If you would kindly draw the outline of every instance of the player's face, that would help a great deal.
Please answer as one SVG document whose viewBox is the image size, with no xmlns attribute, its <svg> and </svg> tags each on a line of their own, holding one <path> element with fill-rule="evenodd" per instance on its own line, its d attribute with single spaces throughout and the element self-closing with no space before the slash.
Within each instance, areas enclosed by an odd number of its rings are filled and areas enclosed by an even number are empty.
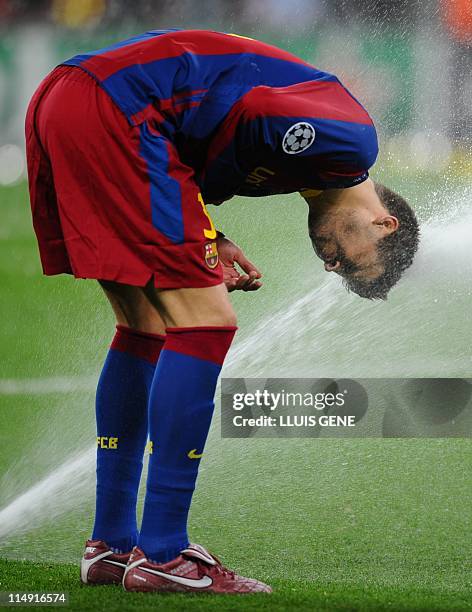
<svg viewBox="0 0 472 612">
<path fill-rule="evenodd" d="M 316 253 L 324 263 L 325 271 L 334 272 L 346 278 L 352 277 L 367 281 L 372 281 L 383 273 L 383 266 L 380 260 L 377 245 L 379 238 L 378 232 L 373 228 L 354 211 L 351 213 L 336 215 L 326 219 L 311 236 L 313 245 Z"/>
<path fill-rule="evenodd" d="M 326 272 L 335 272 L 345 278 L 360 281 L 371 282 L 383 273 L 383 266 L 378 248 L 379 241 L 398 227 L 397 219 L 389 215 L 378 198 L 371 180 L 358 186 L 343 190 L 333 190 L 325 192 L 310 203 L 310 235 L 316 253 L 323 261 Z"/>
</svg>

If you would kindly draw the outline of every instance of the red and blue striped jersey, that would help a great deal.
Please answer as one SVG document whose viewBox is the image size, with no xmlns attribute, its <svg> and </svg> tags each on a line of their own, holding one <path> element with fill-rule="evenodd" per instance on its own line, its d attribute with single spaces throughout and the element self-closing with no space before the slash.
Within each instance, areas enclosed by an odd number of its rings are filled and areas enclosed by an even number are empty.
<svg viewBox="0 0 472 612">
<path fill-rule="evenodd" d="M 378 152 L 377 138 L 373 122 L 364 108 L 346 89 L 334 75 L 321 71 L 286 51 L 258 41 L 234 35 L 208 31 L 170 31 L 149 32 L 100 50 L 75 56 L 63 64 L 78 66 L 92 75 L 126 116 L 131 125 L 140 125 L 148 121 L 173 143 L 183 161 L 193 168 L 204 197 L 208 202 L 224 200 L 236 194 L 258 196 L 312 189 L 348 187 L 365 180 Z"/>
</svg>

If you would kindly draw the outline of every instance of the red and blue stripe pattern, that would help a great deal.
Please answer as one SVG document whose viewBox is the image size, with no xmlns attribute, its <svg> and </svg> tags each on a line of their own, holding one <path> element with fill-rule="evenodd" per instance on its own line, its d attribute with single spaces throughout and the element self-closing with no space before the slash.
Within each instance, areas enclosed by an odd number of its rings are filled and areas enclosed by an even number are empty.
<svg viewBox="0 0 472 612">
<path fill-rule="evenodd" d="M 378 153 L 377 135 L 372 120 L 365 109 L 334 76 L 329 75 L 320 79 L 279 88 L 262 86 L 255 87 L 235 104 L 210 143 L 206 166 L 202 173 L 203 193 L 208 201 L 225 200 L 234 193 L 251 196 L 263 196 L 278 193 L 288 193 L 306 188 L 319 189 L 348 187 L 361 182 L 368 177 L 368 170 L 374 163 Z M 289 128 L 298 122 L 304 122 L 313 127 L 315 136 L 313 144 L 296 155 L 287 155 L 282 148 L 283 137 Z M 251 181 L 251 170 L 263 167 L 264 181 Z"/>
<path fill-rule="evenodd" d="M 175 244 L 184 242 L 184 222 L 182 210 L 182 185 L 172 172 L 177 156 L 190 173 L 208 202 L 224 200 L 235 194 L 257 196 L 298 191 L 304 188 L 322 189 L 354 185 L 366 179 L 379 150 L 373 122 L 361 104 L 348 92 L 334 75 L 319 70 L 288 52 L 249 38 L 209 31 L 156 31 L 142 34 L 104 49 L 75 56 L 64 64 L 81 67 L 94 77 L 125 115 L 131 126 L 140 126 L 140 154 L 146 161 L 150 176 L 153 225 Z M 309 123 L 315 134 L 313 144 L 294 155 L 287 155 L 282 146 L 284 134 L 297 122 Z M 262 180 L 251 181 L 251 174 L 260 167 L 264 167 Z"/>
<path fill-rule="evenodd" d="M 136 125 L 150 117 L 155 117 L 156 109 L 186 135 L 197 138 L 204 138 L 218 125 L 236 101 L 254 86 L 265 85 L 279 87 L 320 78 L 325 74 L 287 52 L 251 39 L 214 32 L 197 31 L 151 31 L 104 49 L 78 55 L 68 60 L 63 64 L 78 66 L 90 73 L 101 85 L 125 114 L 132 125 Z"/>
</svg>

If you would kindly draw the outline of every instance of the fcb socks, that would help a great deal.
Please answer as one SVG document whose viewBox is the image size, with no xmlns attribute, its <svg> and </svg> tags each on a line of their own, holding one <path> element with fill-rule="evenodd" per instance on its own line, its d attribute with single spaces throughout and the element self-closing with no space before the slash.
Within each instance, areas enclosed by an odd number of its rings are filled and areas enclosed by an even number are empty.
<svg viewBox="0 0 472 612">
<path fill-rule="evenodd" d="M 136 543 L 137 537 L 136 514 L 136 503 L 148 430 L 147 409 L 150 389 L 157 361 L 166 337 L 137 331 L 123 326 L 117 326 L 117 331 L 111 346 L 99 380 L 96 399 L 97 439 L 97 476 L 96 509 L 93 539 L 104 540 L 111 548 L 125 552 L 129 551 Z"/>
<path fill-rule="evenodd" d="M 213 414 L 215 389 L 222 364 L 236 331 L 236 327 L 196 327 L 192 328 L 171 328 L 166 330 L 166 341 L 158 363 L 152 385 L 149 406 L 149 436 L 152 443 L 142 526 L 138 542 L 148 558 L 161 564 L 174 558 L 188 545 L 187 520 L 201 457 Z"/>
<path fill-rule="evenodd" d="M 145 333 L 118 326 L 98 384 L 96 409 L 97 423 L 97 485 L 96 512 L 93 539 L 102 539 L 114 550 L 129 551 L 137 542 L 136 505 L 144 451 L 149 426 L 151 449 L 144 514 L 139 543 L 149 558 L 157 562 L 165 562 L 174 558 L 188 544 L 187 519 L 200 461 L 212 418 L 214 392 L 223 361 L 236 331 L 236 327 L 170 328 L 164 346 L 164 336 Z"/>
</svg>

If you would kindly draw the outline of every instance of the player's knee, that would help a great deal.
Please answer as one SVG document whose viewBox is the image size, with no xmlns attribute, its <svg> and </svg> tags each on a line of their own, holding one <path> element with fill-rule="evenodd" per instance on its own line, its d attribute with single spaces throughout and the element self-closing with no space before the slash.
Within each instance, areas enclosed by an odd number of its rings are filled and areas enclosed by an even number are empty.
<svg viewBox="0 0 472 612">
<path fill-rule="evenodd" d="M 141 316 L 134 319 L 127 320 L 126 326 L 136 331 L 154 334 L 165 334 L 165 326 L 161 319 L 153 316 L 148 317 L 144 316 Z"/>
<path fill-rule="evenodd" d="M 188 313 L 189 317 L 187 320 L 189 326 L 207 326 L 228 327 L 237 326 L 237 317 L 230 300 L 218 302 L 208 303 L 198 312 Z"/>
<path fill-rule="evenodd" d="M 237 326 L 237 317 L 235 311 L 230 303 L 224 306 L 218 314 L 221 322 L 219 324 L 222 326 Z"/>
<path fill-rule="evenodd" d="M 144 292 L 141 288 L 107 281 L 99 281 L 108 298 L 115 314 L 117 323 L 130 328 L 136 331 L 158 334 L 163 334 L 165 330 L 165 325 L 155 306 L 148 300 Z"/>
<path fill-rule="evenodd" d="M 236 326 L 237 324 L 237 316 L 235 311 L 226 291 L 227 290 L 223 290 L 218 293 L 215 299 L 209 299 L 206 302 L 206 309 L 205 307 L 201 309 L 201 315 L 208 320 L 208 324 L 225 327 Z"/>
<path fill-rule="evenodd" d="M 221 285 L 204 288 L 195 288 L 161 291 L 155 294 L 154 289 L 149 293 L 150 299 L 155 300 L 167 327 L 195 327 L 216 326 L 227 327 L 236 325 L 236 316 L 225 286 Z"/>
</svg>

